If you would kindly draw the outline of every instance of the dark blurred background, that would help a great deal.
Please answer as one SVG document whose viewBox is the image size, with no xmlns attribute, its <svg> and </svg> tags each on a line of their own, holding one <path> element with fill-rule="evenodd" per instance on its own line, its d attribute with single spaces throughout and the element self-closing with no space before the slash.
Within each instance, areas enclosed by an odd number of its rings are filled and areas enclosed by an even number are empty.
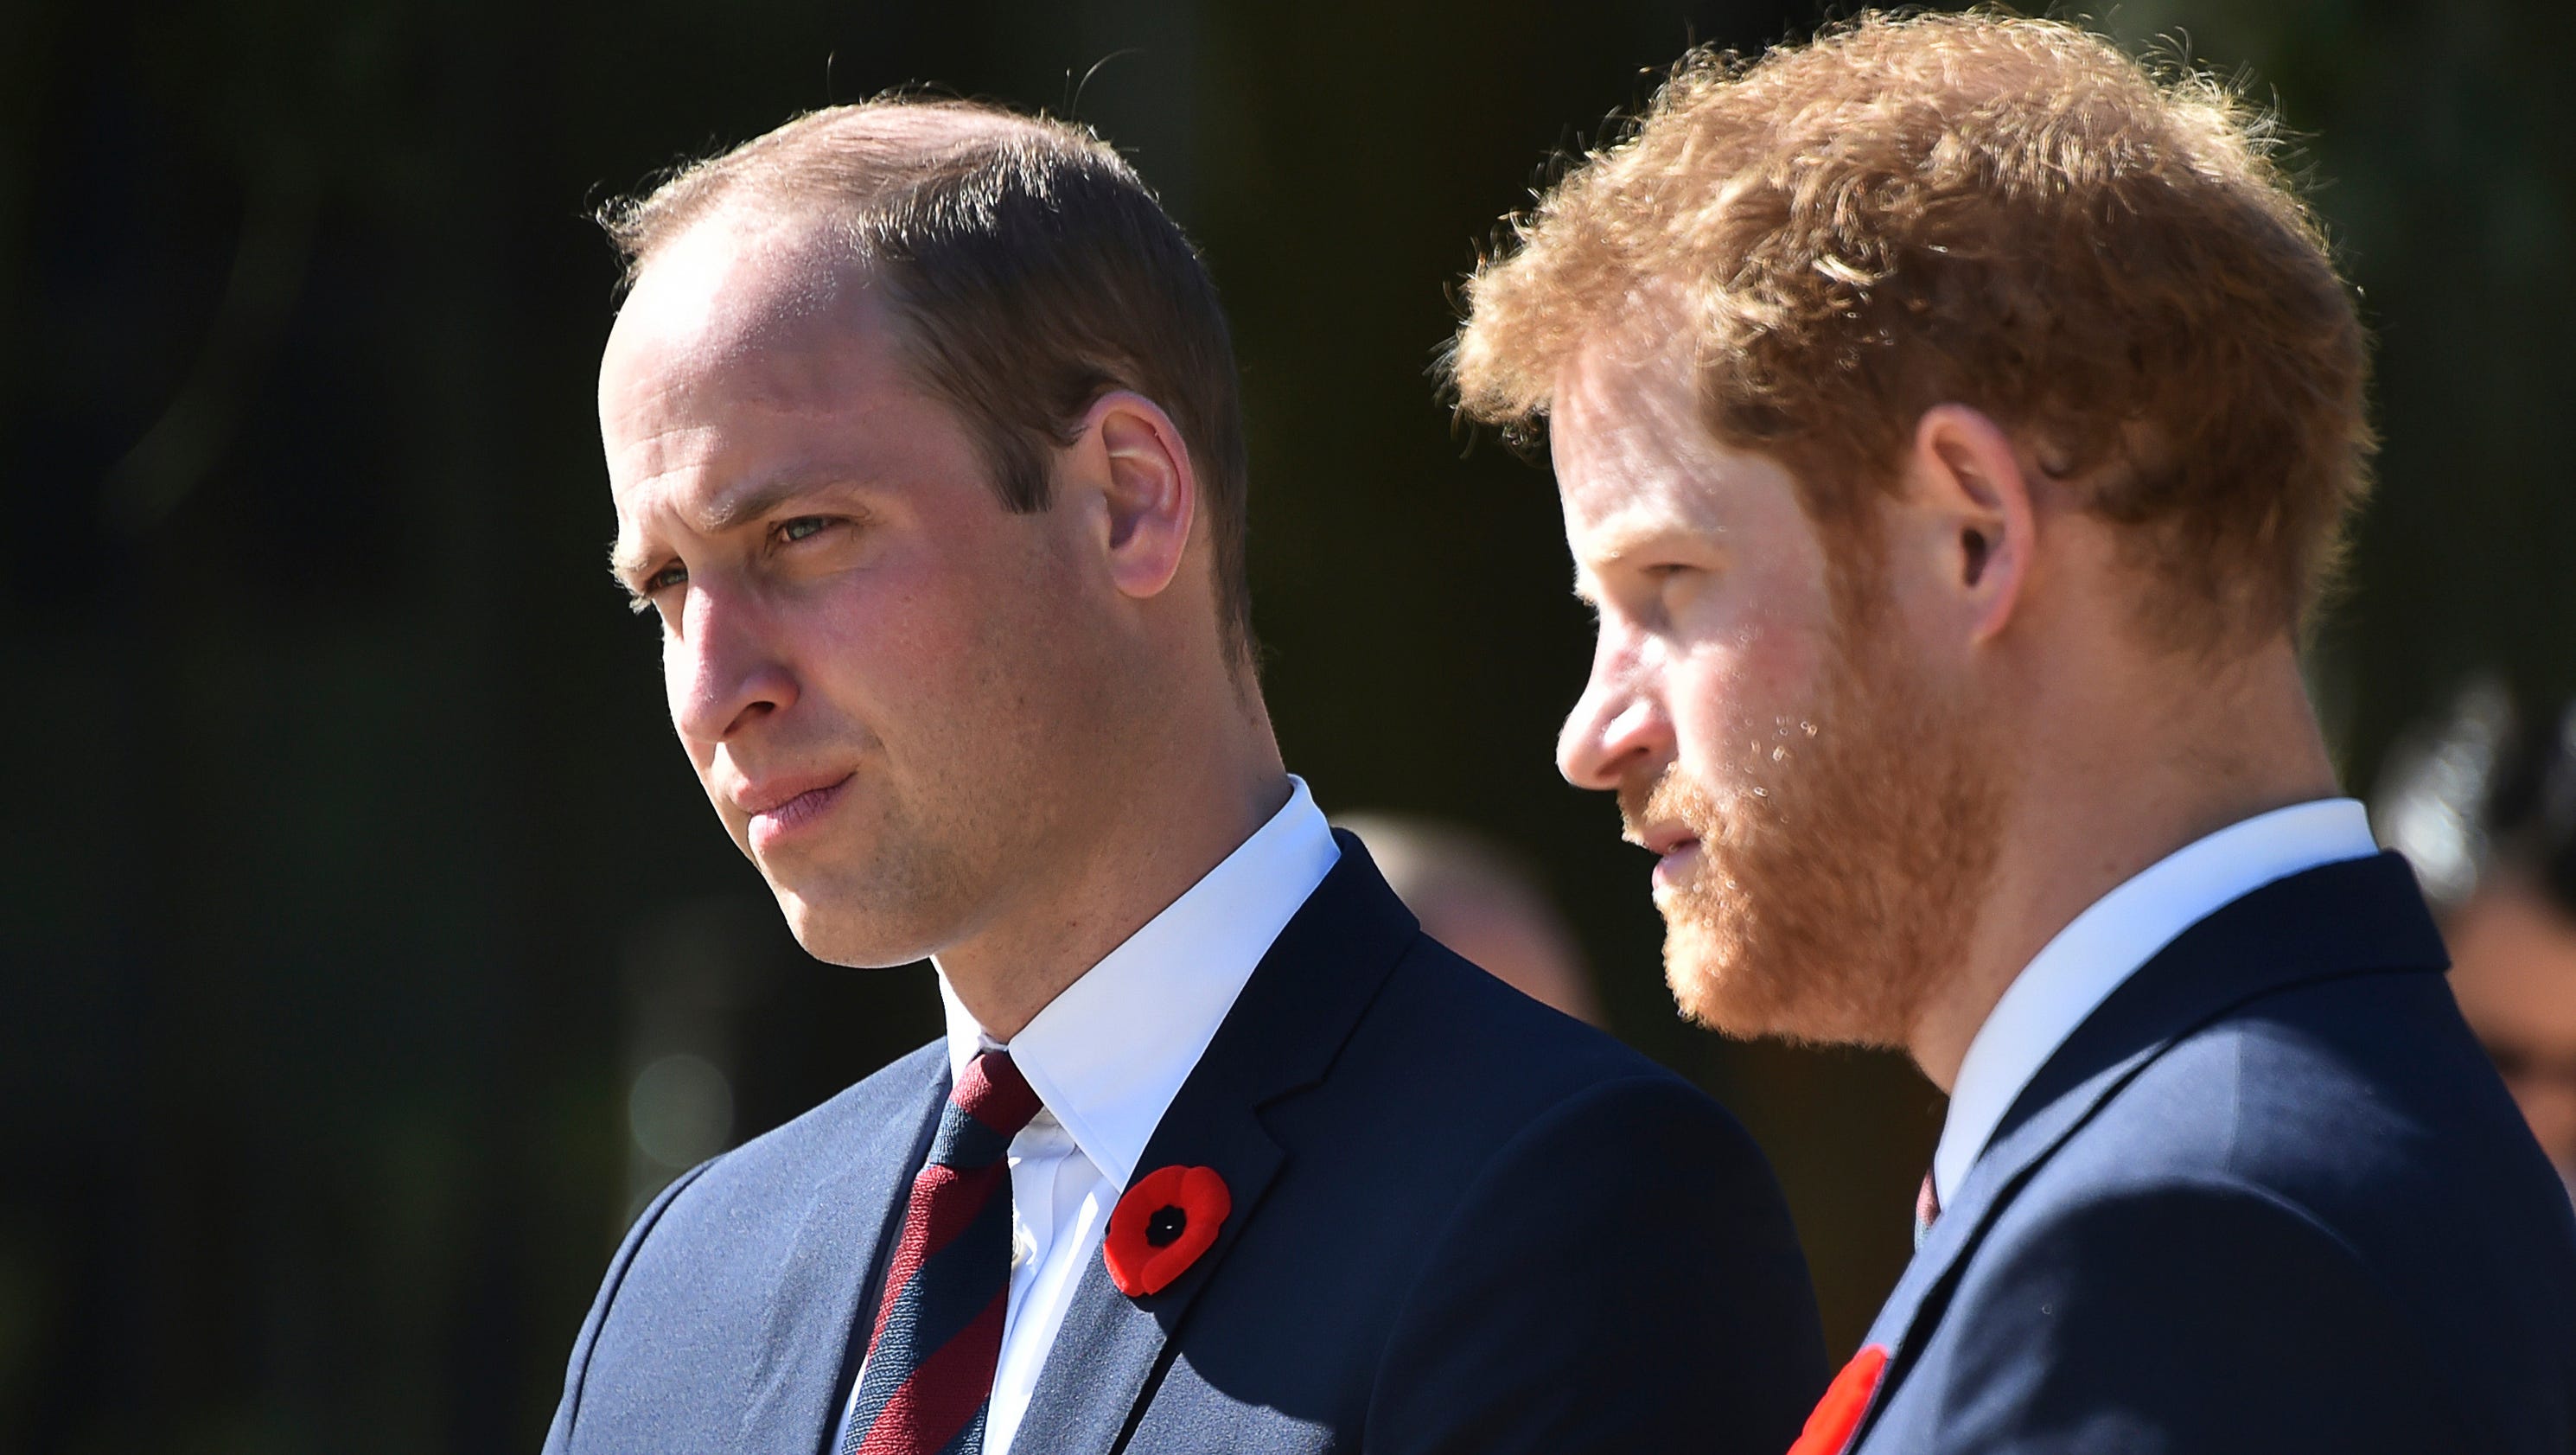
<svg viewBox="0 0 2576 1455">
<path fill-rule="evenodd" d="M 1814 23 L 1811 4 L 1657 0 L 1039 4 L 454 0 L 12 0 L 0 5 L 0 650 L 0 1123 L 0 1449 L 36 1451 L 530 1450 L 556 1399 L 568 1345 L 625 1217 L 674 1167 L 778 1122 L 937 1031 L 928 972 L 851 973 L 806 961 L 711 818 L 663 720 L 653 627 L 629 616 L 601 569 L 611 523 L 591 411 L 592 370 L 612 312 L 612 260 L 585 212 L 669 164 L 818 106 L 917 81 L 1080 117 L 1123 146 L 1206 248 L 1239 332 L 1255 459 L 1253 574 L 1270 698 L 1290 759 L 1327 807 L 1425 810 L 1481 829 L 1538 868 L 1572 912 L 1614 1029 L 1723 1096 L 1756 1129 L 1790 1187 L 1837 1345 L 1848 1350 L 1907 1255 L 1910 1197 L 1938 1126 L 1939 1097 L 1898 1059 L 1730 1046 L 1676 1022 L 1662 987 L 1643 857 L 1617 844 L 1613 807 L 1558 782 L 1549 749 L 1588 652 L 1545 474 L 1452 428 L 1425 372 L 1452 319 L 1448 293 L 1552 149 L 1581 142 L 1693 39 L 1752 47 Z M 2576 687 L 2576 510 L 2558 430 L 2576 326 L 2568 9 L 2498 0 L 2159 0 L 2105 13 L 2108 29 L 2247 73 L 2302 134 L 2378 338 L 2384 481 L 2314 670 L 2348 774 L 2365 784 L 2397 731 L 2478 665 L 2542 700 Z"/>
</svg>

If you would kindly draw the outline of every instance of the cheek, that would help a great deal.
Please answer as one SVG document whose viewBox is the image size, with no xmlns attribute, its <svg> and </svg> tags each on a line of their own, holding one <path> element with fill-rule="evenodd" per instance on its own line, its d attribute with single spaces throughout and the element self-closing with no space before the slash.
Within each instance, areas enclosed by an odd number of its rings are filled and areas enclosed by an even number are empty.
<svg viewBox="0 0 2576 1455">
<path fill-rule="evenodd" d="M 990 771 L 1014 751 L 1012 743 L 1061 713 L 1051 696 L 1088 683 L 1094 676 L 1079 659 L 1079 643 L 1064 640 L 1079 626 L 1044 561 L 966 556 L 921 559 L 849 577 L 812 611 L 803 659 L 809 691 L 825 699 L 832 717 L 891 749 L 917 772 Z"/>
<path fill-rule="evenodd" d="M 1819 656 L 1810 637 L 1765 623 L 1743 623 L 1732 634 L 1708 641 L 1676 660 L 1668 670 L 1678 752 L 1688 769 L 1710 781 L 1722 781 L 1758 765 L 1767 748 L 1785 736 L 1802 736 L 1812 721 Z"/>
<path fill-rule="evenodd" d="M 850 573 L 804 604 L 797 632 L 807 679 L 844 712 L 876 717 L 881 711 L 900 712 L 906 703 L 951 698 L 956 678 L 973 673 L 976 658 L 975 595 L 928 569 Z"/>
</svg>

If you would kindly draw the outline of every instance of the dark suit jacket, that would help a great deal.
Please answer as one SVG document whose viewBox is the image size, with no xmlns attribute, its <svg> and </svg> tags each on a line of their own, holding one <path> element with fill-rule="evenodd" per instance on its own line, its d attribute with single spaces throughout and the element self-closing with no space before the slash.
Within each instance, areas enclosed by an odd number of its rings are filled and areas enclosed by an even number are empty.
<svg viewBox="0 0 2576 1455">
<path fill-rule="evenodd" d="M 2446 955 L 2403 860 L 2388 854 L 2298 874 L 2242 898 L 2186 931 L 2089 1017 L 2019 1098 L 1906 1274 L 1869 1337 L 1894 1355 L 1853 1449 L 1880 1455 L 1921 1452 L 2112 1452 L 2561 1455 L 2576 1449 L 2576 1225 L 2566 1195 L 2459 1016 L 2443 976 Z"/>
<path fill-rule="evenodd" d="M 1210 1165 L 1229 1183 L 1234 1204 L 1217 1243 L 1166 1291 L 1132 1301 L 1116 1292 L 1097 1258 L 1083 1277 L 1012 1449 L 1019 1455 L 1089 1452 L 1735 1452 L 1780 1455 L 1827 1374 L 1807 1270 L 1769 1168 L 1740 1127 L 1698 1091 L 1608 1038 L 1518 995 L 1427 938 L 1347 834 L 1341 859 L 1264 958 L 1158 1128 L 1139 1167 Z M 644 1213 L 619 1250 L 576 1345 L 547 1451 L 819 1451 L 833 1432 L 858 1364 L 896 1220 L 949 1082 L 944 1046 L 932 1044 L 791 1123 L 687 1174 Z"/>
</svg>

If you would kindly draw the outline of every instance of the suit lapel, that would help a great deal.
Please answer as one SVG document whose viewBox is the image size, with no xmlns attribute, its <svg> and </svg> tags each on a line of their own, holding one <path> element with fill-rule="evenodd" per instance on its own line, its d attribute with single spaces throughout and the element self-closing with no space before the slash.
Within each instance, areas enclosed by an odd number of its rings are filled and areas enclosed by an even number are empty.
<svg viewBox="0 0 2576 1455">
<path fill-rule="evenodd" d="M 1342 857 L 1269 949 L 1159 1124 L 1136 1170 L 1136 1176 L 1170 1165 L 1213 1167 L 1225 1180 L 1234 1203 L 1216 1242 L 1163 1292 L 1132 1300 L 1118 1293 L 1098 1256 L 1087 1266 L 1041 1373 L 1013 1448 L 1069 1455 L 1120 1448 L 1147 1399 L 1169 1344 L 1201 1291 L 1221 1275 L 1225 1259 L 1260 1213 L 1265 1192 L 1293 1154 L 1273 1140 L 1258 1115 L 1262 1107 L 1322 1080 L 1357 1021 L 1419 929 L 1352 836 L 1337 831 Z"/>
<path fill-rule="evenodd" d="M 796 1232 L 786 1244 L 773 1279 L 759 1380 L 743 1417 L 739 1448 L 784 1451 L 821 1451 L 834 1432 L 873 1320 L 892 1232 L 899 1222 L 949 1087 L 945 1047 L 937 1044 L 917 1056 L 921 1075 L 900 1105 L 907 1109 L 856 1131 L 851 1152 L 839 1171 L 817 1181 Z"/>
<path fill-rule="evenodd" d="M 1167 1342 L 1259 1209 L 1261 1199 L 1285 1158 L 1247 1106 L 1238 1103 L 1203 1108 L 1185 1133 L 1167 1116 L 1138 1172 L 1173 1164 L 1213 1167 L 1225 1180 L 1234 1202 L 1217 1241 L 1170 1286 L 1155 1294 L 1132 1300 L 1118 1292 L 1099 1256 L 1085 1269 L 1042 1371 L 1013 1446 L 1023 1451 L 1106 1452 L 1116 1448 L 1160 1365 Z"/>
<path fill-rule="evenodd" d="M 1905 1376 L 1994 1218 L 2046 1160 L 2137 1074 L 2185 1036 L 2259 997 L 2292 985 L 2352 975 L 2397 970 L 2439 971 L 2448 959 L 2409 868 L 2398 854 L 2385 853 L 2299 873 L 2245 895 L 2190 927 L 2145 964 L 2058 1048 L 2016 1100 L 1887 1301 L 1864 1342 L 1891 1350 L 1887 1371 L 1850 1447 L 1856 1448 Z"/>
</svg>

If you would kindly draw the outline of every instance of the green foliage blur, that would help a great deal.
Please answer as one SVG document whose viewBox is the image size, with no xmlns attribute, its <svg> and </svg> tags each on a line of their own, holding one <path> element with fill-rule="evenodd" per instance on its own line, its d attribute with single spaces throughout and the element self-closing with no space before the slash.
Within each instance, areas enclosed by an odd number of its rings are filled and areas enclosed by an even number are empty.
<svg viewBox="0 0 2576 1455">
<path fill-rule="evenodd" d="M 1616 1031 L 1711 1087 L 1756 1129 L 1790 1187 L 1836 1341 L 1848 1348 L 1899 1269 L 1939 1097 L 1897 1059 L 1725 1045 L 1673 1018 L 1640 857 L 1616 844 L 1614 809 L 1557 781 L 1549 749 L 1589 651 L 1544 473 L 1452 425 L 1428 373 L 1459 279 L 1556 150 L 1584 145 L 1693 39 L 1750 48 L 1815 23 L 1810 4 L 1657 0 L 962 3 L 405 0 L 18 0 L 0 11 L 0 590 L 0 1177 L 0 1448 L 34 1452 L 532 1449 L 559 1393 L 563 1358 L 624 1218 L 674 1164 L 787 1118 L 938 1030 L 928 972 L 845 972 L 805 960 L 708 813 L 663 720 L 652 626 L 630 618 L 600 567 L 611 526 L 589 397 L 615 273 L 587 210 L 672 165 L 814 107 L 917 81 L 1082 118 L 1124 147 L 1206 249 L 1237 328 L 1252 428 L 1254 608 L 1281 738 L 1326 807 L 1427 810 L 1485 829 L 1543 868 L 1582 932 Z M 2100 21 L 2127 41 L 2245 75 L 2298 135 L 2377 338 L 2383 481 L 2313 664 L 2340 754 L 2359 788 L 2396 732 L 2482 665 L 2544 701 L 2576 689 L 2576 505 L 2553 426 L 2576 326 L 2569 11 L 2502 0 L 2130 0 Z"/>
</svg>

